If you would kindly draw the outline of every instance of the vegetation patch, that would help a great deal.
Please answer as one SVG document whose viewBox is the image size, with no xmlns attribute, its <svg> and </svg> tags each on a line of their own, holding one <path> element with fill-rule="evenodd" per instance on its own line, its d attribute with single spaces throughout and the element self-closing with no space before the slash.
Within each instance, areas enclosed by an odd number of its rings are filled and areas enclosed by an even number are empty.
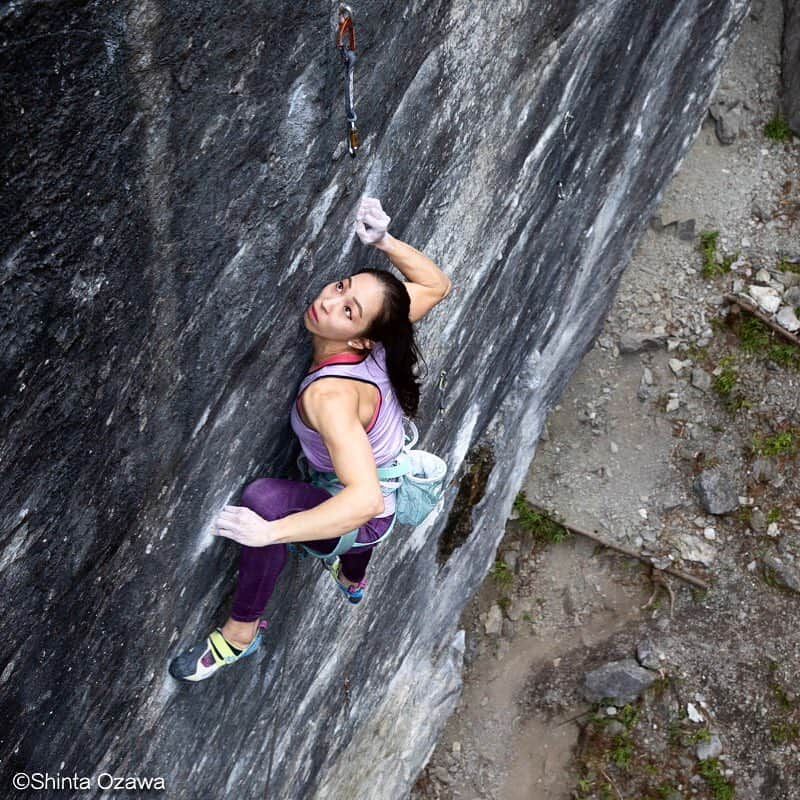
<svg viewBox="0 0 800 800">
<path fill-rule="evenodd" d="M 721 370 L 719 374 L 715 376 L 713 383 L 713 387 L 717 394 L 724 398 L 729 397 L 738 380 L 738 373 L 734 366 L 734 359 L 730 356 L 726 356 L 721 359 L 719 365 Z"/>
<path fill-rule="evenodd" d="M 784 272 L 790 272 L 800 274 L 800 263 L 792 262 L 785 258 L 781 258 L 777 265 L 777 270 Z"/>
<path fill-rule="evenodd" d="M 734 786 L 722 774 L 719 761 L 715 758 L 711 758 L 700 762 L 698 768 L 698 772 L 705 780 L 711 789 L 713 800 L 733 800 L 734 796 Z"/>
<path fill-rule="evenodd" d="M 800 348 L 782 340 L 760 320 L 747 314 L 743 314 L 733 327 L 734 331 L 739 339 L 742 350 L 747 353 L 769 359 L 781 366 L 791 369 L 800 370 Z"/>
<path fill-rule="evenodd" d="M 800 432 L 790 428 L 771 435 L 764 436 L 756 431 L 753 435 L 753 451 L 759 455 L 768 457 L 785 456 L 792 456 L 796 454 L 800 440 Z"/>
<path fill-rule="evenodd" d="M 780 142 L 790 141 L 792 137 L 792 132 L 787 121 L 781 112 L 777 111 L 773 116 L 764 126 L 763 131 L 766 138 Z"/>
<path fill-rule="evenodd" d="M 512 571 L 503 560 L 497 558 L 488 572 L 497 585 L 500 590 L 504 591 L 509 589 L 513 583 L 514 577 Z"/>
<path fill-rule="evenodd" d="M 703 277 L 710 279 L 730 272 L 731 266 L 737 259 L 739 254 L 729 255 L 719 257 L 717 253 L 717 242 L 719 235 L 719 231 L 702 231 L 699 235 L 699 249 L 703 260 L 702 267 L 702 273 Z"/>
<path fill-rule="evenodd" d="M 565 540 L 570 534 L 563 524 L 550 514 L 531 505 L 527 499 L 524 492 L 520 492 L 515 499 L 513 507 L 518 516 L 517 520 L 521 528 L 531 534 L 536 542 L 543 544 L 559 543 Z"/>
</svg>

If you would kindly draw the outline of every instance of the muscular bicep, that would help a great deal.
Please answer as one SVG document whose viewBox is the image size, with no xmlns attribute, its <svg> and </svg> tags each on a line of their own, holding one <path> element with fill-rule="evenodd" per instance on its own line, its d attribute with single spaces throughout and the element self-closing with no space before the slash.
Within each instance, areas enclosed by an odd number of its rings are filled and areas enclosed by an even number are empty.
<svg viewBox="0 0 800 800">
<path fill-rule="evenodd" d="M 411 322 L 415 322 L 422 317 L 436 305 L 447 296 L 450 287 L 445 288 L 441 287 L 429 287 L 414 282 L 406 281 L 404 285 L 410 297 L 410 306 L 409 317 Z"/>
</svg>

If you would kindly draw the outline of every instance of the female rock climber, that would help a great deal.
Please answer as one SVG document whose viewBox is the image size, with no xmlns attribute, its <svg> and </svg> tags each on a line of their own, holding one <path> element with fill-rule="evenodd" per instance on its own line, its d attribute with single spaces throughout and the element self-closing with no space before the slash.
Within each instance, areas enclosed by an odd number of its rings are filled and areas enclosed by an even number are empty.
<svg viewBox="0 0 800 800">
<path fill-rule="evenodd" d="M 260 619 L 287 558 L 287 543 L 307 543 L 320 554 L 332 554 L 344 534 L 357 529 L 356 546 L 326 564 L 336 586 L 352 604 L 363 599 L 366 569 L 375 544 L 390 526 L 394 512 L 394 494 L 383 492 L 376 469 L 395 460 L 404 445 L 403 415 L 412 416 L 417 412 L 420 390 L 414 368 L 419 358 L 412 325 L 449 294 L 450 279 L 427 256 L 386 232 L 390 221 L 376 198 L 363 198 L 356 211 L 356 232 L 361 241 L 382 251 L 407 280 L 403 282 L 387 271 L 364 269 L 327 285 L 304 313 L 304 323 L 313 340 L 312 364 L 301 384 L 289 418 L 309 464 L 318 471 L 334 472 L 342 489 L 334 495 L 309 483 L 273 478 L 258 479 L 244 489 L 240 506 L 225 506 L 215 520 L 215 535 L 229 538 L 241 544 L 238 580 L 230 615 L 223 627 L 170 662 L 170 673 L 179 680 L 198 681 L 256 651 L 267 623 Z"/>
</svg>

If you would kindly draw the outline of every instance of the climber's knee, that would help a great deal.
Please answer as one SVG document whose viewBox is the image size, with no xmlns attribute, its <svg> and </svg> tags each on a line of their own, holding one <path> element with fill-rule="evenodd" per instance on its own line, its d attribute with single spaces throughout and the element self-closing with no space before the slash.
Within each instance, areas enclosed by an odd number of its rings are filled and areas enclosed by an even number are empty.
<svg viewBox="0 0 800 800">
<path fill-rule="evenodd" d="M 275 496 L 278 483 L 275 479 L 269 478 L 262 478 L 254 481 L 247 485 L 242 493 L 241 498 L 240 505 L 249 508 L 265 518 L 272 516 Z"/>
</svg>

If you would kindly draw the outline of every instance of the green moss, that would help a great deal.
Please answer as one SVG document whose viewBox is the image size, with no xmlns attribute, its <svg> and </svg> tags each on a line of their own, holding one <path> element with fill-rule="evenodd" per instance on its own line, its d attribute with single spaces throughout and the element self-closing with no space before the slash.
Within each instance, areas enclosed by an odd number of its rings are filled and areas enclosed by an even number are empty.
<svg viewBox="0 0 800 800">
<path fill-rule="evenodd" d="M 699 237 L 699 243 L 698 247 L 703 260 L 701 273 L 705 278 L 710 279 L 716 276 L 730 272 L 731 266 L 738 257 L 738 253 L 731 255 L 727 255 L 719 259 L 717 257 L 717 243 L 719 231 L 701 231 Z"/>
<path fill-rule="evenodd" d="M 800 348 L 790 343 L 783 341 L 760 320 L 746 313 L 734 326 L 734 330 L 739 339 L 742 350 L 747 353 L 769 359 L 779 365 L 789 369 L 800 370 Z"/>
<path fill-rule="evenodd" d="M 768 457 L 779 456 L 789 456 L 794 454 L 798 446 L 798 434 L 792 429 L 788 429 L 769 436 L 763 436 L 757 432 L 753 434 L 753 449 L 757 454 Z"/>
<path fill-rule="evenodd" d="M 508 589 L 513 583 L 513 574 L 507 564 L 502 559 L 497 559 L 489 570 L 489 574 L 494 580 L 500 589 Z"/>
<path fill-rule="evenodd" d="M 791 272 L 800 274 L 800 263 L 792 262 L 785 258 L 782 258 L 777 265 L 777 269 L 784 272 Z"/>
<path fill-rule="evenodd" d="M 692 743 L 696 743 L 700 742 L 711 741 L 712 735 L 709 729 L 704 727 L 695 731 L 690 734 L 689 738 Z"/>
<path fill-rule="evenodd" d="M 779 110 L 773 116 L 764 126 L 763 130 L 765 137 L 772 140 L 781 142 L 788 141 L 792 138 L 792 133 L 787 121 Z"/>
<path fill-rule="evenodd" d="M 634 746 L 630 735 L 626 733 L 620 733 L 615 736 L 612 742 L 612 745 L 609 751 L 609 759 L 618 767 L 624 769 L 628 769 L 633 755 Z"/>
<path fill-rule="evenodd" d="M 726 356 L 721 359 L 718 366 L 722 370 L 715 377 L 713 383 L 714 390 L 722 397 L 728 397 L 731 393 L 738 380 L 738 373 L 734 366 L 734 359 L 730 356 Z"/>
<path fill-rule="evenodd" d="M 774 523 L 779 521 L 782 513 L 780 508 L 776 507 L 770 510 L 767 515 L 766 518 L 768 524 Z"/>
<path fill-rule="evenodd" d="M 743 350 L 748 353 L 763 354 L 766 352 L 771 342 L 770 330 L 765 324 L 755 317 L 747 316 L 740 321 L 737 332 Z"/>
<path fill-rule="evenodd" d="M 698 768 L 698 772 L 705 780 L 709 786 L 714 800 L 733 800 L 734 796 L 734 788 L 733 784 L 726 780 L 721 772 L 719 760 L 715 758 L 711 758 L 700 762 Z"/>
<path fill-rule="evenodd" d="M 515 499 L 513 506 L 518 516 L 518 522 L 522 528 L 532 534 L 535 540 L 540 543 L 558 543 L 569 537 L 569 532 L 560 522 L 550 515 L 533 507 L 527 500 L 524 492 L 520 492 Z"/>
<path fill-rule="evenodd" d="M 770 739 L 774 744 L 779 745 L 788 743 L 800 740 L 800 725 L 778 721 L 770 724 Z"/>
</svg>

